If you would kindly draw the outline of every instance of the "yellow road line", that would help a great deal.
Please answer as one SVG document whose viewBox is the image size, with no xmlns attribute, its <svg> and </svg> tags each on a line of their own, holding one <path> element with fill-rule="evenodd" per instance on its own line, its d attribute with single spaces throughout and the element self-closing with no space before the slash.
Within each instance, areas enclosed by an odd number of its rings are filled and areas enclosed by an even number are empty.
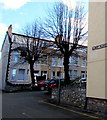
<svg viewBox="0 0 107 120">
<path fill-rule="evenodd" d="M 104 120 L 99 118 L 99 117 L 94 116 L 84 113 L 72 110 L 64 107 L 53 104 L 43 101 L 39 101 L 45 103 L 52 106 L 66 110 L 74 113 L 86 116 L 97 119 L 98 120 L 99 119 L 100 120 Z"/>
</svg>

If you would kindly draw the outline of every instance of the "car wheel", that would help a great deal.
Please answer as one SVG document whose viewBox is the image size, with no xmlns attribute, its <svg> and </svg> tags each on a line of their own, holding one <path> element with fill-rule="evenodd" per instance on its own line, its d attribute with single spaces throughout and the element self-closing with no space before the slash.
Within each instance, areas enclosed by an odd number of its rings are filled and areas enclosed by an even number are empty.
<svg viewBox="0 0 107 120">
<path fill-rule="evenodd" d="M 46 89 L 42 86 L 41 88 L 40 86 L 40 90 L 42 90 L 42 91 Z"/>
</svg>

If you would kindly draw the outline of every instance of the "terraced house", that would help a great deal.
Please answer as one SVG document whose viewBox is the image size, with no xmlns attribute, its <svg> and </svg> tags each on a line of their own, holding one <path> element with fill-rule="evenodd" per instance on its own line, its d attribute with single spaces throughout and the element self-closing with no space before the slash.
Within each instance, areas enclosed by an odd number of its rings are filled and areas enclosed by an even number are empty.
<svg viewBox="0 0 107 120">
<path fill-rule="evenodd" d="M 22 85 L 30 85 L 31 83 L 31 79 L 30 75 L 29 64 L 26 62 L 24 60 L 20 55 L 20 51 L 19 53 L 16 49 L 15 51 L 14 48 L 18 47 L 19 44 L 18 43 L 20 43 L 20 45 L 24 46 L 25 44 L 26 43 L 20 41 L 26 39 L 30 36 L 27 36 L 15 33 L 12 33 L 12 29 L 11 25 L 6 33 L 6 34 L 2 47 L 1 51 L 2 53 L 1 59 L 2 67 L 2 89 L 5 89 L 7 84 L 5 83 L 7 83 L 13 86 Z M 46 49 L 42 56 L 42 59 L 39 60 L 35 62 L 34 69 L 35 81 L 38 75 L 39 76 L 45 76 L 45 79 L 50 78 L 48 79 L 59 78 L 64 78 L 64 73 L 63 60 L 63 56 L 58 49 L 55 44 L 54 41 L 52 41 L 44 39 L 39 39 L 42 40 L 46 45 L 47 43 L 49 47 Z M 70 61 L 69 65 L 70 71 L 69 70 L 70 78 L 71 80 L 79 76 L 86 77 L 86 47 L 83 46 L 83 48 L 78 50 L 78 53 L 70 57 Z M 30 39 L 33 39 L 33 37 L 30 37 Z"/>
</svg>

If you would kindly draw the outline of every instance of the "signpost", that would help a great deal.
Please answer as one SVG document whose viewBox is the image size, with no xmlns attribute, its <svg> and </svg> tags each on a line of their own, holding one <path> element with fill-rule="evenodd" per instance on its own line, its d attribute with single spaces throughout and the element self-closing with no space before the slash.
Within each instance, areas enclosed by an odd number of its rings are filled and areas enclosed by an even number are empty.
<svg viewBox="0 0 107 120">
<path fill-rule="evenodd" d="M 58 86 L 58 104 L 60 104 L 60 95 L 61 83 L 59 82 L 61 82 L 59 78 L 58 83 L 59 83 Z"/>
</svg>

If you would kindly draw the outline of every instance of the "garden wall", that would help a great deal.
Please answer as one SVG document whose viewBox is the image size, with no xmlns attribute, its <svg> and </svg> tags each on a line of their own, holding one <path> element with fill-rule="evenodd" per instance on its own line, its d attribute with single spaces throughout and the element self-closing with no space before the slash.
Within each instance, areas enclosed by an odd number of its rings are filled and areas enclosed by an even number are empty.
<svg viewBox="0 0 107 120">
<path fill-rule="evenodd" d="M 78 107 L 83 108 L 85 107 L 86 95 L 86 84 L 84 83 L 80 84 L 79 82 L 79 84 L 69 85 L 61 86 L 60 93 L 60 103 L 68 104 L 74 106 Z M 58 93 L 58 87 L 55 87 L 52 89 L 52 93 L 51 98 L 54 100 L 52 101 L 59 102 L 59 93 L 58 95 L 59 91 Z"/>
</svg>

